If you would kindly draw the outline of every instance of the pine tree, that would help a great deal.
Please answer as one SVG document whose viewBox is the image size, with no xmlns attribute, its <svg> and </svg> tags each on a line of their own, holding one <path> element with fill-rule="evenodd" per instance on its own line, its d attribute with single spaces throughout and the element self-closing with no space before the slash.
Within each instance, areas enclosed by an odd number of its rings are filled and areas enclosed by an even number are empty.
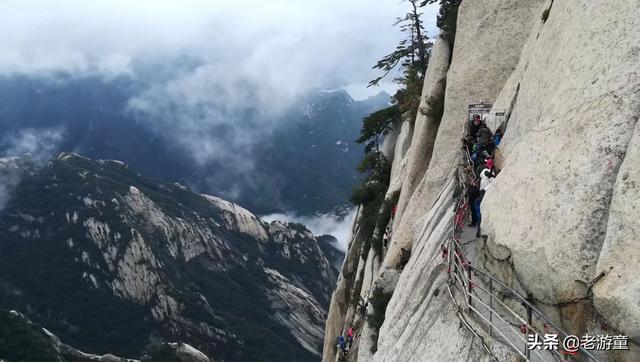
<svg viewBox="0 0 640 362">
<path fill-rule="evenodd" d="M 374 112 L 363 119 L 363 125 L 360 137 L 355 141 L 365 145 L 365 156 L 358 166 L 358 171 L 366 176 L 360 185 L 355 188 L 352 193 L 351 200 L 354 204 L 367 206 L 367 210 L 372 216 L 370 221 L 371 233 L 375 224 L 376 214 L 372 210 L 377 211 L 384 199 L 384 194 L 390 182 L 390 171 L 391 167 L 388 161 L 380 149 L 380 140 L 390 132 L 394 123 L 400 120 L 401 116 L 397 106 L 393 105 L 384 109 Z"/>
<path fill-rule="evenodd" d="M 390 131 L 394 122 L 400 119 L 400 112 L 396 106 L 391 106 L 369 114 L 363 120 L 363 125 L 360 136 L 356 141 L 356 142 L 365 144 L 365 153 L 369 153 L 374 149 L 379 152 L 379 141 L 381 137 L 387 135 Z"/>
<path fill-rule="evenodd" d="M 373 68 L 383 70 L 384 74 L 370 82 L 369 86 L 376 85 L 392 71 L 397 67 L 401 66 L 401 75 L 393 80 L 401 86 L 393 97 L 391 106 L 373 113 L 364 118 L 360 137 L 355 141 L 365 144 L 365 156 L 357 169 L 366 176 L 362 183 L 353 190 L 351 201 L 355 204 L 364 206 L 363 214 L 369 215 L 368 232 L 373 233 L 379 209 L 384 201 L 384 196 L 390 181 L 390 164 L 380 150 L 380 140 L 390 132 L 394 124 L 399 124 L 403 113 L 408 112 L 413 116 L 417 114 L 422 86 L 428 63 L 431 45 L 426 34 L 419 9 L 425 5 L 421 0 L 406 0 L 410 5 L 410 10 L 402 18 L 397 18 L 395 24 L 406 37 L 400 41 L 395 50 L 378 61 Z"/>
<path fill-rule="evenodd" d="M 429 47 L 428 38 L 424 36 L 425 32 L 422 20 L 420 18 L 422 14 L 418 13 L 418 8 L 423 6 L 418 4 L 418 0 L 408 0 L 411 4 L 412 8 L 411 12 L 407 14 L 406 18 L 411 24 L 411 28 L 413 42 L 413 46 L 417 48 L 418 56 L 418 64 L 413 65 L 423 77 L 426 72 L 427 64 L 427 47 Z"/>
<path fill-rule="evenodd" d="M 385 56 L 374 65 L 372 69 L 379 69 L 385 72 L 383 75 L 369 82 L 369 86 L 378 85 L 380 81 L 386 77 L 389 73 L 399 65 L 406 69 L 416 69 L 418 76 L 422 79 L 426 71 L 428 60 L 428 52 L 431 45 L 425 31 L 423 23 L 419 9 L 425 5 L 416 0 L 405 0 L 410 3 L 411 9 L 403 17 L 397 18 L 394 25 L 400 27 L 401 32 L 405 33 L 407 37 L 401 40 L 393 52 Z"/>
<path fill-rule="evenodd" d="M 419 5 L 422 6 L 439 2 L 440 7 L 436 25 L 442 30 L 442 35 L 449 43 L 451 48 L 453 48 L 455 38 L 457 19 L 459 5 L 461 4 L 462 0 L 425 0 Z"/>
</svg>

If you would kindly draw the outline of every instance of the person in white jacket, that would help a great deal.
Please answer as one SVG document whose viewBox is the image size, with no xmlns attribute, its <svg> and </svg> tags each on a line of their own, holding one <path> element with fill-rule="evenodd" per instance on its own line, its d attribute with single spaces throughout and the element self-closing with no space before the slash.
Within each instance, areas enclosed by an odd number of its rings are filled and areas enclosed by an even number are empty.
<svg viewBox="0 0 640 362">
<path fill-rule="evenodd" d="M 486 190 L 494 179 L 494 177 L 489 169 L 485 169 L 481 172 L 480 177 L 480 190 Z"/>
</svg>

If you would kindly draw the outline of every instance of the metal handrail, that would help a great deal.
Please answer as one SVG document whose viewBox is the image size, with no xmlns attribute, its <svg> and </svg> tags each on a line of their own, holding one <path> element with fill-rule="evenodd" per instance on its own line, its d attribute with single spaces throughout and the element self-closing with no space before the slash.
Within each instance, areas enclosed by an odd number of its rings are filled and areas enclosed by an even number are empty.
<svg viewBox="0 0 640 362">
<path fill-rule="evenodd" d="M 496 297 L 496 301 L 500 303 L 501 305 L 521 322 L 524 324 L 528 323 L 520 315 L 509 307 L 496 296 L 494 295 L 492 291 L 488 291 L 478 284 L 475 284 L 474 290 L 476 288 L 477 288 L 481 290 L 487 294 L 487 295 L 492 297 Z M 467 267 L 472 269 L 470 270 L 474 270 L 477 271 L 479 270 L 473 268 L 471 265 L 467 264 Z M 459 248 L 460 248 L 459 243 L 458 243 L 454 239 L 454 241 L 458 247 Z M 503 284 L 499 282 L 498 283 L 502 286 L 504 285 Z M 496 279 L 492 278 L 490 279 L 494 280 Z M 455 257 L 458 258 L 457 254 Z"/>
<path fill-rule="evenodd" d="M 516 317 L 523 325 L 527 325 L 527 328 L 534 332 L 538 334 L 542 334 L 536 327 L 532 325 L 528 325 L 527 321 L 526 321 L 516 312 L 509 307 L 496 296 L 492 292 L 488 291 L 484 288 L 478 284 L 476 284 L 474 289 L 480 289 L 489 296 L 490 300 L 494 299 L 505 309 L 512 315 Z M 563 357 L 561 353 L 556 350 L 550 350 L 550 352 L 554 353 L 561 357 Z M 535 314 L 545 319 L 546 317 L 538 312 Z M 501 315 L 497 311 L 493 310 L 494 314 Z M 490 279 L 491 283 L 496 279 Z M 482 304 L 486 306 L 485 302 L 481 302 Z M 472 270 L 477 271 L 477 268 Z M 492 308 L 487 307 L 488 310 Z"/>
<path fill-rule="evenodd" d="M 475 297 L 472 293 L 472 297 L 489 310 L 494 311 L 490 315 L 494 315 L 500 319 L 511 331 L 516 333 L 520 340 L 520 343 L 524 342 L 526 347 L 527 343 L 527 339 L 520 335 L 521 331 L 517 329 L 503 316 L 494 309 L 486 304 L 486 303 L 476 296 Z M 539 357 L 544 358 L 539 350 L 533 350 Z M 472 307 L 477 314 L 483 317 L 474 306 L 470 306 L 471 309 Z M 538 333 L 532 326 L 528 326 L 535 332 Z M 495 327 L 497 326 L 490 321 L 488 322 Z M 528 350 L 525 347 L 525 356 Z M 500 331 L 500 329 L 496 328 L 496 331 Z"/>
<path fill-rule="evenodd" d="M 524 304 L 525 307 L 529 308 L 552 326 L 557 330 L 566 336 L 569 335 L 566 333 L 552 321 L 548 318 L 540 311 L 516 291 L 506 285 L 491 275 L 471 266 L 469 267 L 476 272 L 479 273 L 488 278 L 510 292 L 518 299 L 520 303 Z"/>
<path fill-rule="evenodd" d="M 458 289 L 462 289 L 462 293 L 467 303 L 467 309 L 473 312 L 488 323 L 492 330 L 499 334 L 517 353 L 529 361 L 530 357 L 526 354 L 531 351 L 525 348 L 524 351 L 516 346 L 515 342 L 503 332 L 501 326 L 494 323 L 490 317 L 494 315 L 503 322 L 512 333 L 514 332 L 519 336 L 520 343 L 525 342 L 525 347 L 527 340 L 518 334 L 520 332 L 495 309 L 489 306 L 476 295 L 472 292 L 474 288 L 473 283 L 470 279 L 470 274 L 473 269 L 468 263 L 463 262 L 457 252 L 452 252 L 454 260 L 453 267 L 454 285 L 461 285 Z M 485 307 L 489 312 L 490 318 L 485 317 L 478 309 L 473 306 L 473 300 Z M 512 314 L 522 321 L 525 321 L 518 314 L 505 305 L 506 309 Z M 450 243 L 452 250 L 459 244 L 452 238 Z M 493 295 L 493 293 L 488 293 L 492 299 L 496 300 L 503 304 L 498 297 Z M 540 350 L 533 353 L 541 357 Z M 461 269 L 461 265 L 466 268 L 467 274 Z M 525 323 L 530 329 L 535 330 L 528 325 L 531 323 Z"/>
<path fill-rule="evenodd" d="M 496 310 L 492 304 L 493 300 L 497 301 L 502 308 L 522 322 L 526 333 L 531 331 L 540 334 L 538 330 L 533 325 L 533 317 L 545 324 L 553 327 L 563 340 L 569 334 L 539 310 L 525 297 L 490 274 L 472 266 L 467 260 L 463 253 L 462 247 L 458 241 L 462 230 L 457 223 L 459 217 L 466 218 L 466 215 L 459 216 L 462 211 L 465 215 L 468 211 L 468 205 L 464 191 L 456 204 L 456 215 L 453 220 L 453 232 L 448 242 L 448 271 L 449 275 L 453 274 L 453 279 L 449 278 L 453 285 L 460 285 L 455 289 L 461 289 L 467 305 L 467 310 L 473 312 L 487 322 L 490 336 L 494 329 L 516 352 L 527 360 L 530 360 L 531 352 L 526 346 L 527 339 L 519 335 L 519 331 Z M 493 293 L 493 283 L 497 283 L 498 286 L 509 293 L 509 297 L 523 305 L 527 311 L 526 319 L 503 302 L 500 297 Z M 494 314 L 513 332 L 517 334 L 520 340 L 525 342 L 524 352 L 514 344 L 512 340 L 505 335 L 499 326 L 492 322 L 492 318 Z M 476 276 L 488 278 L 490 287 L 490 291 L 471 281 L 472 271 Z M 460 165 L 463 169 L 473 164 L 467 147 L 462 146 L 464 159 Z M 474 173 L 469 174 L 463 171 L 458 173 L 458 180 L 462 189 L 466 191 L 464 175 L 471 176 L 471 181 L 476 178 Z M 474 299 L 488 310 L 489 318 L 485 317 L 478 309 L 473 306 Z M 489 306 L 473 291 L 474 287 L 482 290 L 489 299 Z M 579 346 L 578 351 L 593 361 L 600 361 L 593 354 Z M 534 349 L 534 354 L 543 359 L 542 350 Z M 557 355 L 562 358 L 562 354 L 554 350 L 545 350 L 552 353 L 552 356 Z M 453 300 L 457 304 L 450 289 L 448 289 Z"/>
<path fill-rule="evenodd" d="M 514 349 L 517 353 L 526 358 L 526 357 L 500 329 L 496 329 L 496 331 L 504 340 L 506 342 Z M 493 322 L 488 319 L 480 313 L 474 308 L 470 307 L 474 312 L 483 319 L 489 324 L 494 326 Z"/>
<path fill-rule="evenodd" d="M 497 358 L 493 354 L 482 337 L 472 328 L 466 320 L 464 316 L 462 315 L 460 306 L 456 303 L 451 289 L 451 285 L 447 283 L 447 288 L 448 292 L 456 307 L 456 314 L 459 318 L 461 322 L 475 337 L 479 339 L 482 345 L 485 350 L 494 361 L 499 362 Z"/>
<path fill-rule="evenodd" d="M 466 300 L 474 300 L 485 308 L 486 308 L 489 314 L 488 318 L 479 311 L 472 303 L 468 303 L 467 307 L 482 319 L 487 322 L 490 328 L 489 335 L 491 335 L 491 331 L 493 330 L 503 337 L 506 342 L 520 355 L 528 359 L 526 352 L 532 352 L 525 347 L 524 353 L 514 345 L 512 339 L 507 337 L 502 330 L 501 326 L 493 322 L 491 317 L 495 315 L 509 330 L 517 335 L 520 343 L 524 342 L 526 347 L 527 339 L 521 336 L 522 331 L 516 328 L 513 323 L 508 320 L 497 310 L 480 298 L 474 290 L 480 289 L 488 295 L 490 299 L 490 304 L 494 300 L 500 303 L 503 308 L 525 325 L 528 333 L 531 331 L 540 334 L 540 331 L 530 322 L 525 321 L 518 313 L 514 311 L 501 301 L 499 297 L 467 279 L 464 272 L 454 263 L 455 272 L 453 273 L 457 283 L 454 282 L 454 285 L 461 285 L 456 289 L 461 289 L 462 293 Z M 545 359 L 541 351 L 536 349 L 531 351 L 539 357 L 544 360 Z M 564 357 L 558 351 L 552 350 L 545 350 L 556 355 L 561 358 Z M 470 284 L 474 285 L 471 293 L 467 292 L 467 286 Z M 462 280 L 458 275 L 462 275 Z"/>
</svg>

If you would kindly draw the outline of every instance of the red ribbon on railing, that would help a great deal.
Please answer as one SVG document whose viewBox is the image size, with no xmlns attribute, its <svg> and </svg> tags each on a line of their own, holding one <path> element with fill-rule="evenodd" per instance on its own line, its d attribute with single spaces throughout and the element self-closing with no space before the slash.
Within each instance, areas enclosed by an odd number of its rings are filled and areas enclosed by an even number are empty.
<svg viewBox="0 0 640 362">
<path fill-rule="evenodd" d="M 454 225 L 459 229 L 461 229 L 464 225 L 464 217 L 463 213 L 459 212 L 457 212 L 454 219 Z"/>
</svg>

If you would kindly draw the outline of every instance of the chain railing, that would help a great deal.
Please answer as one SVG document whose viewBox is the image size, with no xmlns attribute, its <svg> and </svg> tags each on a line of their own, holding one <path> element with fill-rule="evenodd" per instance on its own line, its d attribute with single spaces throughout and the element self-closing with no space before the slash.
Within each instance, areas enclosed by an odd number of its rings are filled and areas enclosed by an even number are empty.
<svg viewBox="0 0 640 362">
<path fill-rule="evenodd" d="M 461 195 L 457 202 L 452 235 L 442 248 L 443 256 L 447 258 L 448 266 L 449 293 L 459 310 L 464 309 L 469 316 L 475 316 L 479 325 L 485 328 L 488 335 L 505 343 L 526 360 L 564 360 L 569 357 L 567 352 L 558 349 L 529 349 L 528 336 L 532 334 L 544 335 L 553 333 L 558 336 L 558 348 L 563 345 L 562 341 L 569 335 L 554 322 L 532 304 L 532 299 L 525 297 L 490 274 L 472 266 L 464 253 L 460 240 L 471 206 L 465 194 L 469 182 L 475 180 L 472 161 L 467 147 L 463 145 L 460 160 L 458 178 Z M 592 361 L 599 361 L 591 352 L 579 346 L 578 353 Z M 464 302 L 460 306 L 451 287 L 461 295 Z M 516 307 L 507 305 L 506 299 L 513 301 Z M 470 329 L 469 323 L 463 319 L 464 324 Z M 488 347 L 483 343 L 485 349 L 489 351 Z M 476 331 L 471 331 L 477 336 Z"/>
</svg>

